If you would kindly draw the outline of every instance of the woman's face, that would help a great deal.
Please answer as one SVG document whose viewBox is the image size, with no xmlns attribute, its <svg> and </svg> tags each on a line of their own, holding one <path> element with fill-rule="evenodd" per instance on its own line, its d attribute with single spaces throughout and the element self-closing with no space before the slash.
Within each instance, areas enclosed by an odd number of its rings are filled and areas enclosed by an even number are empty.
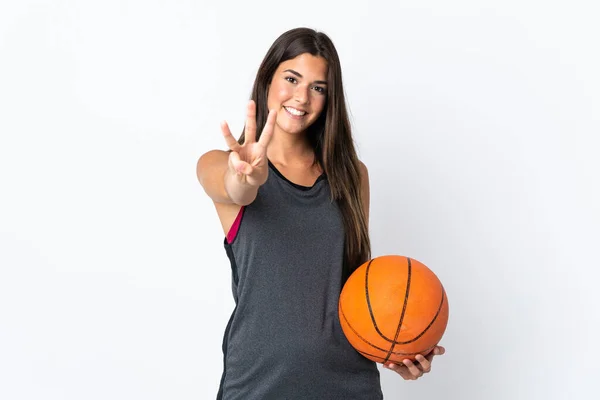
<svg viewBox="0 0 600 400">
<path fill-rule="evenodd" d="M 303 132 L 318 119 L 325 106 L 327 95 L 327 76 L 328 68 L 326 60 L 321 57 L 316 57 L 308 53 L 303 53 L 295 58 L 282 62 L 278 67 L 273 76 L 268 92 L 268 98 L 267 102 L 269 110 L 276 110 L 277 114 L 275 131 L 279 130 L 291 134 L 297 134 Z"/>
</svg>

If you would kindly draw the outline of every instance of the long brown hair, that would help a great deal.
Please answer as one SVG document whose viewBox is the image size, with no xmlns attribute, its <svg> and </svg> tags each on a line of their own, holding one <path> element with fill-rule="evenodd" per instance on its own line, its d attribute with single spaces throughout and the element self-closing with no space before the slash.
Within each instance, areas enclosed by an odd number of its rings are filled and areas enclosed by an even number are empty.
<svg viewBox="0 0 600 400">
<path fill-rule="evenodd" d="M 351 127 L 347 111 L 342 80 L 342 74 L 338 54 L 331 40 L 326 34 L 307 28 L 296 28 L 283 33 L 270 47 L 259 68 L 252 90 L 251 98 L 256 104 L 257 140 L 265 124 L 268 115 L 267 98 L 269 85 L 279 64 L 305 53 L 324 58 L 328 63 L 327 90 L 327 100 L 324 110 L 319 117 L 307 130 L 307 136 L 314 151 L 316 160 L 323 168 L 330 186 L 332 199 L 337 202 L 343 217 L 345 233 L 344 269 L 343 276 L 344 280 L 359 266 L 371 257 L 371 249 L 368 228 L 361 195 L 361 180 L 359 164 L 351 132 Z M 243 133 L 238 142 L 244 143 Z"/>
</svg>

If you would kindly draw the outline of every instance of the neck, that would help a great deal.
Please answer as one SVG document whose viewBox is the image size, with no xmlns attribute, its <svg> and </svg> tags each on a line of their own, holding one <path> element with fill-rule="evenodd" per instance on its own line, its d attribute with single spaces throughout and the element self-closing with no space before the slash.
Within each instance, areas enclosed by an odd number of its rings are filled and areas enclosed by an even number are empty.
<svg viewBox="0 0 600 400">
<path fill-rule="evenodd" d="M 312 163 L 314 159 L 314 152 L 305 134 L 291 135 L 283 131 L 276 130 L 267 149 L 267 156 L 272 162 L 285 165 L 292 164 L 303 163 L 303 164 L 307 162 Z"/>
</svg>

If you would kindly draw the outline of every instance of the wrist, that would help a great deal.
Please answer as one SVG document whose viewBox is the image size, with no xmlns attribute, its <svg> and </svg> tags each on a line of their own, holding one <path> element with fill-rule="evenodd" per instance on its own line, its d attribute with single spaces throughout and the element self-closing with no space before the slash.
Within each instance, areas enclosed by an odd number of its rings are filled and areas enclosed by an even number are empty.
<svg viewBox="0 0 600 400">
<path fill-rule="evenodd" d="M 257 194 L 259 185 L 255 185 L 248 182 L 246 175 L 239 173 L 229 167 L 225 174 L 224 181 L 225 190 L 230 198 L 234 203 L 241 205 L 248 205 L 254 200 Z"/>
</svg>

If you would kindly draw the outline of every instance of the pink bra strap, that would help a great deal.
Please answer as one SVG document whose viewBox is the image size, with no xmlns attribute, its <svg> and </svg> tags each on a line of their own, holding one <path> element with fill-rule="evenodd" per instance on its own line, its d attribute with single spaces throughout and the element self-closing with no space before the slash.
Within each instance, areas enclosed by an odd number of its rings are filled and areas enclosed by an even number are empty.
<svg viewBox="0 0 600 400">
<path fill-rule="evenodd" d="M 233 224 L 231 228 L 226 236 L 227 241 L 230 245 L 233 241 L 237 235 L 242 218 L 245 208 L 245 206 L 242 206 L 239 211 Z"/>
</svg>

